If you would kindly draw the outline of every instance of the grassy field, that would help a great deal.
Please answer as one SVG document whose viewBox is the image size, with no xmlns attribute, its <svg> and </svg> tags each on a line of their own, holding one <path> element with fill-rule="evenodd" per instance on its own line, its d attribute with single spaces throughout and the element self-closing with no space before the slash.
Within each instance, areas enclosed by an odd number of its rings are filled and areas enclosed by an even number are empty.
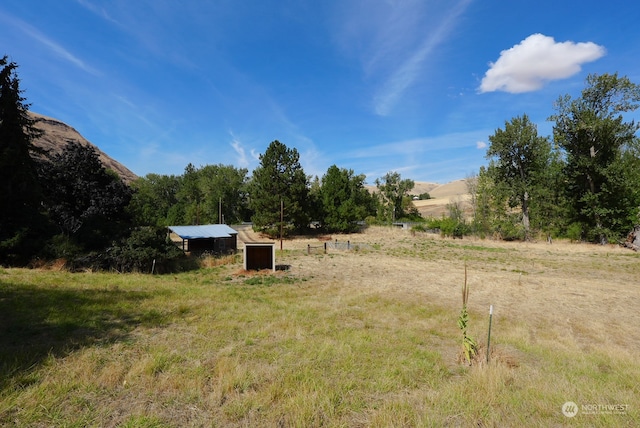
<svg viewBox="0 0 640 428">
<path fill-rule="evenodd" d="M 319 246 L 319 240 L 286 240 L 276 262 L 290 268 L 273 274 L 242 272 L 242 260 L 189 273 L 161 276 L 12 269 L 0 270 L 0 426 L 72 427 L 299 426 L 387 427 L 412 426 L 640 426 L 640 313 L 640 255 L 618 248 L 565 243 L 543 244 L 502 243 L 478 240 L 451 240 L 394 229 L 373 228 L 362 234 L 331 237 L 351 241 L 353 250 L 307 255 L 307 245 Z M 470 366 L 460 362 L 462 334 L 457 327 L 465 265 L 468 270 L 470 333 L 481 345 L 479 361 Z M 494 304 L 490 363 L 485 363 L 489 304 Z M 572 418 L 562 414 L 565 402 L 576 402 L 578 413 Z M 368 243 L 365 251 L 357 243 Z"/>
</svg>

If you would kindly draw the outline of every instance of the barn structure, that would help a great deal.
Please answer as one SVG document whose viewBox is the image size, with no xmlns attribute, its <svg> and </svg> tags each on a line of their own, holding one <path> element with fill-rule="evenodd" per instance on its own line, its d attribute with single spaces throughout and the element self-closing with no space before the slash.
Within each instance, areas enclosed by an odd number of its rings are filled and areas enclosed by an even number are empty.
<svg viewBox="0 0 640 428">
<path fill-rule="evenodd" d="M 181 240 L 181 246 L 184 252 L 209 252 L 218 254 L 233 253 L 237 252 L 237 238 L 238 232 L 232 228 L 224 224 L 210 224 L 208 225 L 180 226 L 169 226 L 169 230 Z"/>
</svg>

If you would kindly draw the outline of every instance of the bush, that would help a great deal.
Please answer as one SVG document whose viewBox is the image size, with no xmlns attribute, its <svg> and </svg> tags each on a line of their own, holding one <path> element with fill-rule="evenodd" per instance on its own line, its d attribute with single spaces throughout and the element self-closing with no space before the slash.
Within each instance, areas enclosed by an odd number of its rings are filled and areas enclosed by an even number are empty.
<svg viewBox="0 0 640 428">
<path fill-rule="evenodd" d="M 517 223 L 508 219 L 499 223 L 496 228 L 496 232 L 500 235 L 500 238 L 506 241 L 510 241 L 525 240 L 526 236 L 525 230 L 522 224 L 518 222 Z"/>
<path fill-rule="evenodd" d="M 164 228 L 150 227 L 141 227 L 133 231 L 128 238 L 124 239 L 118 244 L 111 247 L 108 251 L 111 262 L 111 267 L 119 271 L 129 272 L 133 271 L 142 272 L 150 272 L 155 265 L 154 271 L 160 273 L 180 270 L 179 260 L 186 258 L 185 254 L 176 245 L 169 241 Z"/>
<path fill-rule="evenodd" d="M 464 222 L 460 221 L 450 218 L 442 218 L 440 219 L 433 219 L 429 220 L 427 224 L 429 229 L 439 229 L 441 236 L 446 237 L 461 238 L 466 235 L 470 235 L 470 226 Z"/>
<path fill-rule="evenodd" d="M 415 232 L 426 232 L 427 230 L 426 226 L 423 224 L 417 224 L 412 226 L 411 230 Z"/>
<path fill-rule="evenodd" d="M 75 254 L 67 260 L 67 268 L 72 271 L 91 270 L 114 270 L 119 272 L 166 273 L 194 269 L 198 267 L 197 260 L 187 258 L 183 251 L 167 239 L 165 228 L 147 226 L 134 229 L 129 236 L 116 243 L 104 250 L 81 254 Z"/>
<path fill-rule="evenodd" d="M 65 259 L 69 260 L 78 257 L 82 252 L 82 247 L 69 237 L 63 234 L 59 234 L 52 237 L 47 243 L 43 249 L 42 256 L 47 259 Z"/>
<path fill-rule="evenodd" d="M 582 239 L 582 228 L 581 224 L 577 223 L 572 223 L 567 227 L 566 234 L 567 238 L 568 238 L 572 241 L 581 241 Z"/>
<path fill-rule="evenodd" d="M 365 224 L 368 226 L 372 226 L 381 224 L 378 219 L 374 216 L 367 216 L 365 219 Z"/>
</svg>

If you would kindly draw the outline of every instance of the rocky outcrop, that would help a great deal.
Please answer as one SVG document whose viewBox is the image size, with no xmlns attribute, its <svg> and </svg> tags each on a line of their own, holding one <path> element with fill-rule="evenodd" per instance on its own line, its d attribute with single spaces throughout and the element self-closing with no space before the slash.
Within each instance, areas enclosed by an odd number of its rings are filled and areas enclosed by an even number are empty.
<svg viewBox="0 0 640 428">
<path fill-rule="evenodd" d="M 98 154 L 100 160 L 107 169 L 110 169 L 117 173 L 125 183 L 129 184 L 138 177 L 126 167 L 103 152 L 96 146 L 87 140 L 76 130 L 72 127 L 56 119 L 35 113 L 31 112 L 29 113 L 36 122 L 36 128 L 42 130 L 43 134 L 32 142 L 34 145 L 52 153 L 58 153 L 62 151 L 68 142 L 77 142 L 84 146 L 90 146 L 94 148 Z"/>
</svg>

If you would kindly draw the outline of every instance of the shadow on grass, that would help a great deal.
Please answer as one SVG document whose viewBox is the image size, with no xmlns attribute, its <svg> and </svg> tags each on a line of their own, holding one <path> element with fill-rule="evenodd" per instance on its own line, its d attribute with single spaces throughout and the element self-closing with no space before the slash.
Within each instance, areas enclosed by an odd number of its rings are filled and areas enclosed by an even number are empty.
<svg viewBox="0 0 640 428">
<path fill-rule="evenodd" d="M 158 310 L 143 310 L 140 305 L 142 301 L 151 297 L 150 293 L 112 289 L 78 289 L 59 287 L 48 288 L 0 281 L 0 392 L 11 386 L 17 387 L 29 385 L 30 373 L 50 356 L 63 356 L 74 350 L 87 346 L 126 340 L 129 334 L 136 326 L 143 325 L 156 326 L 166 323 L 166 316 Z"/>
</svg>

